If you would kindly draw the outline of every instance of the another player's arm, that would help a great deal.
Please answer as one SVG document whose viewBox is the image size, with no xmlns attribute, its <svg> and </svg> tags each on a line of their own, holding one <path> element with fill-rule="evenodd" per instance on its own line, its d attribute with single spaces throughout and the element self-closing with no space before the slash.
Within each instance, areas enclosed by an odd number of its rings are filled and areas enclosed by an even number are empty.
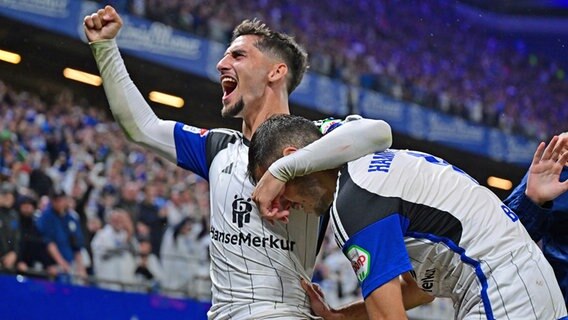
<svg viewBox="0 0 568 320">
<path fill-rule="evenodd" d="M 397 276 L 372 292 L 365 300 L 365 304 L 370 320 L 387 319 L 397 319 L 395 320 L 403 319 L 407 319 L 403 301 L 401 284 Z"/>
<path fill-rule="evenodd" d="M 435 298 L 434 296 L 430 295 L 417 286 L 416 282 L 408 271 L 400 276 L 402 295 L 404 307 L 405 310 L 409 310 L 418 306 L 428 303 L 432 302 Z"/>
<path fill-rule="evenodd" d="M 303 288 L 306 292 L 309 298 L 312 311 L 318 316 L 326 320 L 342 320 L 346 319 L 355 320 L 365 320 L 369 319 L 365 305 L 363 301 L 356 302 L 347 306 L 345 306 L 339 309 L 332 309 L 325 301 L 322 293 L 318 286 L 312 283 L 310 283 L 302 279 L 301 284 Z"/>
<path fill-rule="evenodd" d="M 359 301 L 343 307 L 336 309 L 329 308 L 323 299 L 323 296 L 315 289 L 313 284 L 302 281 L 302 286 L 307 293 L 310 299 L 312 308 L 315 313 L 327 320 L 339 320 L 343 319 L 360 320 L 375 319 L 368 316 L 375 314 L 380 315 L 381 313 L 374 310 L 374 309 L 386 307 L 389 312 L 391 311 L 390 306 L 398 305 L 397 314 L 401 319 L 405 319 L 405 315 L 404 310 L 408 310 L 433 301 L 434 297 L 426 293 L 418 287 L 409 272 L 400 275 L 398 290 L 396 283 L 396 278 L 376 290 L 364 301 Z M 400 302 L 399 296 L 402 299 L 403 313 L 400 313 Z M 398 317 L 392 318 L 385 317 L 384 319 L 399 319 Z M 382 294 L 388 298 L 381 298 Z"/>
<path fill-rule="evenodd" d="M 282 219 L 282 212 L 276 211 L 272 207 L 273 202 L 283 190 L 285 183 L 295 177 L 309 174 L 315 172 L 336 168 L 348 162 L 373 152 L 382 151 L 390 147 L 392 143 L 392 134 L 390 126 L 384 120 L 360 119 L 349 121 L 305 147 L 288 156 L 282 158 L 273 163 L 257 184 L 252 197 L 256 202 L 263 217 L 270 219 Z"/>
<path fill-rule="evenodd" d="M 314 172 L 327 170 L 336 168 L 344 164 L 373 152 L 382 151 L 388 148 L 392 145 L 392 134 L 390 126 L 386 121 L 360 118 L 360 119 L 346 122 L 312 143 L 288 156 L 280 159 L 272 164 L 268 170 L 276 179 L 286 182 L 296 177 L 307 175 Z"/>
<path fill-rule="evenodd" d="M 561 174 L 567 164 L 568 158 L 568 133 L 563 133 L 558 137 L 554 137 L 547 146 L 542 141 L 536 150 L 530 167 L 527 173 L 520 183 L 504 202 L 509 207 L 517 214 L 531 236 L 535 241 L 539 241 L 547 229 L 548 222 L 550 218 L 549 212 L 552 207 L 552 201 L 561 194 L 568 190 L 568 181 L 560 182 Z"/>
<path fill-rule="evenodd" d="M 105 91 L 113 115 L 129 139 L 155 151 L 176 164 L 177 160 L 174 136 L 175 121 L 165 121 L 158 118 L 130 78 L 115 42 L 115 38 L 123 23 L 117 12 L 110 5 L 84 18 L 85 31 L 102 78 Z"/>
</svg>

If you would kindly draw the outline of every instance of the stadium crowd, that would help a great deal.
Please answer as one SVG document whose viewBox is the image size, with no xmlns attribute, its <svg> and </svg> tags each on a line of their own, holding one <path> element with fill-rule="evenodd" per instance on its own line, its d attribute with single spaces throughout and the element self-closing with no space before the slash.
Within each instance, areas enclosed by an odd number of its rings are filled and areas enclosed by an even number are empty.
<svg viewBox="0 0 568 320">
<path fill-rule="evenodd" d="M 83 285 L 94 285 L 105 289 L 144 292 L 159 292 L 173 296 L 192 297 L 207 301 L 212 298 L 209 274 L 209 195 L 207 182 L 191 172 L 178 168 L 128 141 L 117 125 L 102 108 L 93 107 L 73 96 L 71 91 L 63 91 L 50 101 L 30 92 L 15 89 L 0 80 L 0 270 L 25 273 Z M 349 264 L 332 239 L 332 233 L 328 232 L 314 278 L 322 287 L 330 304 L 337 306 L 360 299 L 360 289 Z M 55 245 L 62 259 L 53 254 L 50 244 Z"/>
<path fill-rule="evenodd" d="M 24 91 L 17 91 L 0 81 L 0 267 L 6 270 L 44 274 L 59 280 L 87 284 L 94 282 L 105 288 L 136 291 L 160 290 L 168 293 L 205 299 L 210 299 L 208 239 L 208 183 L 190 172 L 179 169 L 127 141 L 116 124 L 112 123 L 101 108 L 79 106 L 70 91 L 63 91 L 50 102 L 42 100 L 38 95 Z"/>
<path fill-rule="evenodd" d="M 346 5 L 338 0 L 324 2 L 311 0 L 263 1 L 246 2 L 231 0 L 227 1 L 175 0 L 164 1 L 150 0 L 115 0 L 110 2 L 122 12 L 127 10 L 134 15 L 161 22 L 176 28 L 217 41 L 227 43 L 234 25 L 246 18 L 257 17 L 265 21 L 273 28 L 294 35 L 300 43 L 304 44 L 310 54 L 310 67 L 313 71 L 345 81 L 352 88 L 352 103 L 357 104 L 357 88 L 361 87 L 380 91 L 391 96 L 460 116 L 475 122 L 497 127 L 506 131 L 543 139 L 566 129 L 562 120 L 568 118 L 568 85 L 562 65 L 539 54 L 532 53 L 522 41 L 505 40 L 463 19 L 455 12 L 455 1 L 408 1 L 386 0 L 377 1 L 359 0 Z M 536 87 L 542 90 L 530 90 Z"/>
</svg>

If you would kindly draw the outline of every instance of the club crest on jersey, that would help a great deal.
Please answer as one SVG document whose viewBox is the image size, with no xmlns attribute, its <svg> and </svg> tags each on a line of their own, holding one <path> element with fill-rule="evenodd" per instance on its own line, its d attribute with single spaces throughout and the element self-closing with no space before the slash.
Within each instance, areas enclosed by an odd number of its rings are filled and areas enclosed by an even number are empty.
<svg viewBox="0 0 568 320">
<path fill-rule="evenodd" d="M 234 199 L 235 199 L 232 204 L 232 221 L 237 224 L 239 228 L 243 227 L 244 223 L 250 223 L 250 214 L 253 208 L 250 197 L 246 199 L 235 194 Z"/>
<path fill-rule="evenodd" d="M 366 279 L 369 273 L 370 263 L 370 256 L 369 252 L 362 248 L 356 245 L 352 245 L 347 251 L 347 257 L 350 259 L 352 267 L 355 272 L 358 279 L 361 282 Z"/>
</svg>

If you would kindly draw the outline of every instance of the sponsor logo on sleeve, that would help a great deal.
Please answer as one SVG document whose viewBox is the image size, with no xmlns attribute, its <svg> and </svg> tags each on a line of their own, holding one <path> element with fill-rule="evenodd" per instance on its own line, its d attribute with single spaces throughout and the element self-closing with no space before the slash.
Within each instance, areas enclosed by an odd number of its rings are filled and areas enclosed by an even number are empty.
<svg viewBox="0 0 568 320">
<path fill-rule="evenodd" d="M 371 257 L 368 251 L 356 245 L 352 245 L 347 251 L 347 256 L 351 262 L 352 267 L 357 277 L 360 282 L 364 281 L 367 277 L 369 273 L 370 265 L 370 261 Z"/>
<path fill-rule="evenodd" d="M 188 125 L 184 125 L 182 128 L 182 130 L 186 131 L 191 133 L 198 134 L 202 137 L 206 135 L 208 131 L 208 129 L 200 128 Z"/>
<path fill-rule="evenodd" d="M 432 268 L 426 270 L 423 277 L 420 280 L 421 289 L 427 292 L 433 292 L 434 283 L 437 281 L 436 278 L 436 269 Z"/>
</svg>

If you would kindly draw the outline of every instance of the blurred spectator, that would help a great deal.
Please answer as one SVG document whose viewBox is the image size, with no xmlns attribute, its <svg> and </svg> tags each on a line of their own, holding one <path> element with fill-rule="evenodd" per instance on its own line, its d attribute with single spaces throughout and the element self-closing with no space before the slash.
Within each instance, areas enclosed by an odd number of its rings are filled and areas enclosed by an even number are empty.
<svg viewBox="0 0 568 320">
<path fill-rule="evenodd" d="M 144 188 L 144 199 L 139 205 L 139 210 L 140 216 L 137 225 L 137 231 L 140 237 L 149 237 L 152 247 L 152 253 L 159 257 L 159 252 L 164 231 L 167 225 L 167 211 L 162 207 L 161 209 L 156 203 L 156 187 L 152 184 L 147 184 Z"/>
<path fill-rule="evenodd" d="M 21 236 L 20 245 L 20 254 L 17 267 L 19 271 L 24 272 L 28 271 L 30 268 L 36 271 L 39 271 L 43 269 L 46 262 L 47 254 L 46 247 L 41 234 L 36 226 L 37 213 L 36 202 L 32 197 L 27 196 L 23 196 L 18 200 L 17 205 L 20 222 L 20 232 Z"/>
<path fill-rule="evenodd" d="M 87 207 L 88 201 L 94 188 L 86 172 L 82 171 L 77 174 L 71 192 L 70 202 L 71 202 L 70 208 L 76 213 L 79 219 L 80 228 L 84 241 L 84 247 L 86 251 L 86 255 L 85 259 L 92 261 L 92 255 L 91 242 L 97 230 L 101 228 L 100 224 L 96 226 L 94 225 L 93 220 L 100 221 L 97 217 L 89 217 L 87 213 Z M 84 264 L 89 274 L 93 274 L 92 265 L 90 265 Z"/>
<path fill-rule="evenodd" d="M 125 184 L 121 190 L 120 198 L 116 206 L 123 209 L 130 215 L 132 221 L 135 225 L 138 221 L 140 208 L 139 205 L 138 196 L 140 189 L 137 183 L 133 182 L 134 181 L 130 181 Z"/>
<path fill-rule="evenodd" d="M 172 226 L 174 227 L 180 223 L 183 219 L 191 215 L 194 216 L 195 212 L 191 212 L 192 208 L 188 202 L 188 197 L 185 193 L 189 192 L 184 189 L 184 185 L 178 185 L 171 188 L 169 200 L 166 203 L 164 209 L 166 211 L 168 226 Z"/>
<path fill-rule="evenodd" d="M 161 264 L 156 255 L 152 254 L 152 245 L 148 238 L 139 238 L 138 252 L 136 260 L 136 266 L 134 270 L 134 274 L 137 283 L 142 285 L 142 287 L 154 291 L 159 289 L 163 280 L 164 276 Z"/>
<path fill-rule="evenodd" d="M 97 217 L 102 221 L 107 221 L 107 215 L 114 209 L 118 202 L 118 197 L 117 192 L 114 186 L 107 184 L 102 189 L 96 205 L 97 207 Z"/>
<path fill-rule="evenodd" d="M 33 169 L 30 175 L 30 189 L 34 191 L 38 196 L 42 196 L 51 194 L 54 190 L 53 186 L 53 182 L 51 178 L 46 173 L 50 166 L 49 157 L 45 154 L 41 156 L 41 161 L 39 167 Z"/>
<path fill-rule="evenodd" d="M 83 239 L 78 218 L 69 212 L 69 200 L 67 195 L 62 191 L 56 191 L 50 198 L 50 203 L 42 213 L 37 222 L 37 227 L 42 235 L 47 248 L 49 258 L 48 267 L 50 274 L 55 275 L 60 273 L 67 274 L 73 273 L 80 277 L 86 277 L 86 271 L 83 262 L 81 251 L 83 247 Z"/>
<path fill-rule="evenodd" d="M 184 217 L 177 225 L 168 227 L 164 235 L 161 250 L 161 257 L 165 275 L 163 285 L 165 289 L 176 291 L 187 292 L 194 297 L 197 295 L 197 275 L 201 264 L 200 255 L 201 248 L 198 237 L 203 230 L 202 225 L 193 218 L 189 217 Z"/>
<path fill-rule="evenodd" d="M 99 282 L 100 287 L 113 290 L 122 290 L 123 287 L 120 282 L 133 284 L 134 280 L 132 272 L 135 268 L 134 256 L 135 252 L 134 228 L 129 216 L 124 210 L 119 209 L 115 209 L 109 212 L 106 225 L 96 233 L 91 244 L 93 252 L 94 269 L 94 273 Z"/>
<path fill-rule="evenodd" d="M 19 253 L 20 235 L 19 220 L 18 215 L 14 207 L 15 203 L 14 186 L 6 182 L 5 182 L 0 185 L 0 268 L 11 269 L 15 268 Z"/>
</svg>

